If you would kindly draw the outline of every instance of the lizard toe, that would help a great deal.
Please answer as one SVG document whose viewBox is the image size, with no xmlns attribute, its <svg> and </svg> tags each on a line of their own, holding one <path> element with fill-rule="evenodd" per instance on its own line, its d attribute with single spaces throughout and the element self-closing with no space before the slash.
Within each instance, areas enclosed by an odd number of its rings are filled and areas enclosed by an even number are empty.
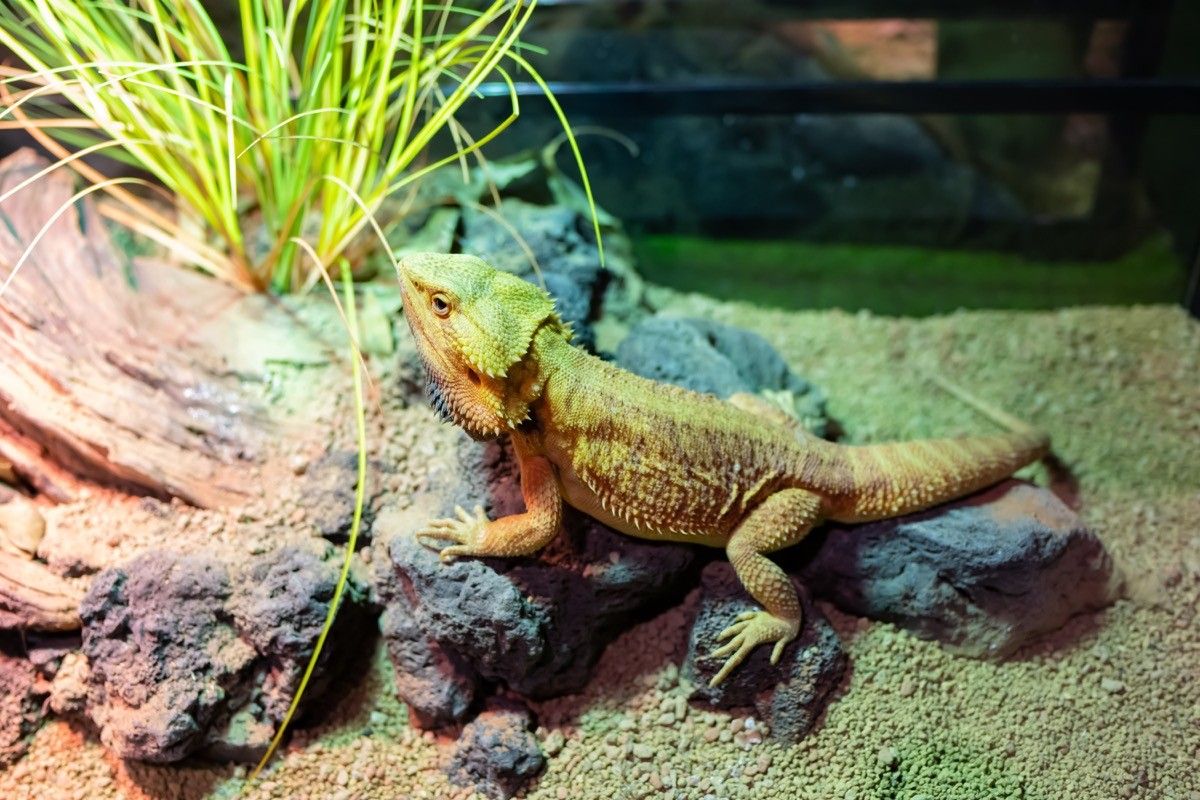
<svg viewBox="0 0 1200 800">
<path fill-rule="evenodd" d="M 709 687 L 715 687 L 722 683 L 735 668 L 740 665 L 751 651 L 755 645 L 750 643 L 740 642 L 736 640 L 724 646 L 712 654 L 718 658 L 731 653 L 721 668 L 709 682 Z"/>
<path fill-rule="evenodd" d="M 456 545 L 444 548 L 439 553 L 439 558 L 443 564 L 452 564 L 460 555 L 468 555 L 469 551 L 467 547 L 460 545 Z"/>
<path fill-rule="evenodd" d="M 718 633 L 716 637 L 716 641 L 721 642 L 736 636 L 745 628 L 748 623 L 747 621 L 739 621 L 730 625 Z"/>
<path fill-rule="evenodd" d="M 734 668 L 740 665 L 753 649 L 762 644 L 774 643 L 769 663 L 774 665 L 779 662 L 784 648 L 798 633 L 799 621 L 781 619 L 764 610 L 739 615 L 738 621 L 718 634 L 718 641 L 729 640 L 710 654 L 716 658 L 726 658 L 726 662 L 709 683 L 710 687 L 718 686 Z"/>
</svg>

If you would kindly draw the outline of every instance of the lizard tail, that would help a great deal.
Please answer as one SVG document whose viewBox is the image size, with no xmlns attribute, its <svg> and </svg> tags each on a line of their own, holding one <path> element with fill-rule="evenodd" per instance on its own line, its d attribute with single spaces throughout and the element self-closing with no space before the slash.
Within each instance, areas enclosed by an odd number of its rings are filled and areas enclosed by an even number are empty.
<svg viewBox="0 0 1200 800">
<path fill-rule="evenodd" d="M 857 522 L 896 516 L 926 509 L 972 493 L 1009 477 L 1018 469 L 1043 457 L 1049 452 L 1050 440 L 1047 434 L 981 401 L 952 384 L 939 380 L 939 385 L 1008 430 L 1005 434 L 922 440 L 874 445 L 838 447 L 834 448 L 835 468 L 827 473 L 837 476 L 842 490 L 828 493 L 829 505 L 826 516 L 837 521 Z"/>
</svg>

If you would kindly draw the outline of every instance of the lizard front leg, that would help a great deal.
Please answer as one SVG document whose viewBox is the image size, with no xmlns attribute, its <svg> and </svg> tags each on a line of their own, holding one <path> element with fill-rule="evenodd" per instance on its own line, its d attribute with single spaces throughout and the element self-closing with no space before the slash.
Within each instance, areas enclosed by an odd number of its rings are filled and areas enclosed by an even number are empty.
<svg viewBox="0 0 1200 800">
<path fill-rule="evenodd" d="M 729 640 L 712 653 L 715 657 L 728 657 L 721 669 L 710 681 L 710 686 L 717 686 L 760 644 L 774 644 L 770 663 L 777 663 L 786 644 L 796 637 L 801 627 L 802 609 L 794 587 L 786 573 L 764 554 L 799 543 L 819 520 L 822 503 L 821 496 L 802 489 L 784 489 L 773 494 L 752 510 L 735 530 L 726 547 L 728 558 L 743 586 L 763 606 L 762 610 L 745 612 L 716 637 L 719 642 Z"/>
<path fill-rule="evenodd" d="M 417 540 L 426 546 L 438 550 L 442 562 L 449 563 L 459 556 L 510 557 L 532 555 L 549 543 L 558 531 L 562 516 L 562 499 L 553 465 L 545 457 L 525 452 L 517 445 L 516 449 L 520 470 L 522 492 L 526 507 L 525 512 L 489 521 L 479 505 L 471 515 L 460 507 L 456 508 L 457 517 L 432 521 L 427 528 L 416 533 Z M 441 548 L 437 544 L 448 541 L 454 544 Z"/>
</svg>

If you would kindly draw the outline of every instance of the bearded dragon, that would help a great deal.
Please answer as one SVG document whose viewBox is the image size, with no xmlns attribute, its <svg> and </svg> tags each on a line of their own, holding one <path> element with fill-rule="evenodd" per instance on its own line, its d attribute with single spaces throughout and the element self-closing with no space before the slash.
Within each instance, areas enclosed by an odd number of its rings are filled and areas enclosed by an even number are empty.
<svg viewBox="0 0 1200 800">
<path fill-rule="evenodd" d="M 457 507 L 456 518 L 435 520 L 415 536 L 425 545 L 439 550 L 443 563 L 462 557 L 512 557 L 532 555 L 549 543 L 559 530 L 564 502 L 627 535 L 723 548 L 740 581 L 762 609 L 741 614 L 718 635 L 714 657 L 726 659 L 710 683 L 718 685 L 759 645 L 772 644 L 772 664 L 801 629 L 802 607 L 789 577 L 767 555 L 798 543 L 822 521 L 865 522 L 923 510 L 992 485 L 1048 452 L 1048 436 L 1001 412 L 980 407 L 1010 430 L 1004 434 L 853 446 L 824 441 L 780 420 L 780 413 L 744 394 L 735 403 L 642 378 L 571 345 L 571 331 L 556 313 L 551 297 L 537 286 L 468 255 L 415 254 L 405 257 L 398 265 L 404 311 L 428 375 L 428 389 L 435 410 L 479 441 L 509 435 L 519 464 L 526 511 L 490 521 L 479 506 L 471 513 Z"/>
</svg>

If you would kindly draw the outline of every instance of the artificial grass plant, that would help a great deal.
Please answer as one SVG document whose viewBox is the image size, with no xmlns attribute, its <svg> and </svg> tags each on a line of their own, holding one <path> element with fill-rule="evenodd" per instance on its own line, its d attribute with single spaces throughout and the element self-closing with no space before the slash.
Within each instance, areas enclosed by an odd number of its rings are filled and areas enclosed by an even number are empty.
<svg viewBox="0 0 1200 800">
<path fill-rule="evenodd" d="M 318 271 L 346 256 L 353 263 L 375 245 L 366 229 L 387 198 L 442 165 L 477 151 L 516 119 L 520 108 L 510 68 L 518 67 L 542 88 L 562 121 L 582 172 L 582 162 L 564 115 L 540 75 L 522 55 L 519 40 L 537 0 L 500 0 L 462 5 L 411 0 L 238 0 L 242 55 L 235 58 L 200 0 L 12 0 L 0 5 L 0 39 L 25 65 L 2 67 L 0 126 L 24 128 L 85 178 L 116 201 L 102 205 L 101 212 L 164 245 L 182 259 L 245 288 L 287 291 L 316 284 Z M 509 85 L 510 113 L 494 129 L 473 137 L 455 120 L 456 113 L 488 78 Z M 148 171 L 165 190 L 178 213 L 171 215 L 130 190 L 133 177 L 109 183 L 80 157 L 100 151 Z M 428 144 L 444 130 L 454 138 L 455 153 L 431 164 L 426 157 Z"/>
</svg>

